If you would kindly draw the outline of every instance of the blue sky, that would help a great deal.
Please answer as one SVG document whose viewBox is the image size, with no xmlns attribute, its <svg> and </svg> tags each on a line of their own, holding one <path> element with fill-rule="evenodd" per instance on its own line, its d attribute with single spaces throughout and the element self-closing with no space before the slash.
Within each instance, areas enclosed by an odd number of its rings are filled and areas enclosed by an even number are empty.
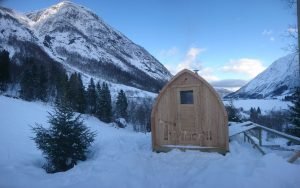
<svg viewBox="0 0 300 188">
<path fill-rule="evenodd" d="M 146 49 L 168 68 L 173 74 L 183 68 L 195 69 L 199 69 L 202 76 L 211 82 L 220 82 L 228 80 L 237 85 L 238 81 L 232 82 L 235 79 L 248 81 L 266 68 L 275 60 L 289 53 L 285 48 L 292 43 L 291 39 L 286 37 L 288 28 L 296 23 L 295 11 L 289 8 L 284 0 L 125 0 L 73 0 L 73 2 L 80 4 L 92 10 L 102 18 L 109 24 L 124 34 L 133 41 Z M 22 12 L 26 12 L 45 8 L 59 2 L 58 0 L 28 0 L 24 1 L 14 0 L 3 0 L 2 6 L 12 8 Z"/>
</svg>

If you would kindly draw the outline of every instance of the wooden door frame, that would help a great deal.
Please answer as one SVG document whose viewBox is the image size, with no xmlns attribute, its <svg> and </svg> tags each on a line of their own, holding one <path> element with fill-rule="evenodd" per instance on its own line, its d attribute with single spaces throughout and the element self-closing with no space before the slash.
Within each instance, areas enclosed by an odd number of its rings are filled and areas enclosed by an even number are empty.
<svg viewBox="0 0 300 188">
<path fill-rule="evenodd" d="M 176 130 L 178 135 L 178 139 L 176 144 L 182 144 L 180 139 L 182 130 L 183 131 L 187 131 L 185 130 L 184 130 L 180 117 L 181 109 L 182 105 L 189 105 L 193 106 L 194 115 L 195 121 L 194 126 L 194 130 L 198 137 L 199 137 L 200 132 L 199 128 L 200 128 L 199 122 L 199 118 L 197 115 L 197 111 L 199 111 L 200 110 L 198 104 L 199 96 L 198 98 L 199 92 L 199 85 L 184 85 L 182 86 L 177 86 L 176 89 L 176 103 L 177 107 L 176 112 L 176 120 L 178 125 Z M 193 104 L 181 104 L 181 99 L 180 92 L 183 91 L 189 91 L 192 90 L 193 92 Z M 198 145 L 202 143 L 193 143 L 192 137 L 190 143 L 190 144 L 194 145 Z M 196 138 L 200 141 L 198 142 L 202 142 L 200 138 Z"/>
</svg>

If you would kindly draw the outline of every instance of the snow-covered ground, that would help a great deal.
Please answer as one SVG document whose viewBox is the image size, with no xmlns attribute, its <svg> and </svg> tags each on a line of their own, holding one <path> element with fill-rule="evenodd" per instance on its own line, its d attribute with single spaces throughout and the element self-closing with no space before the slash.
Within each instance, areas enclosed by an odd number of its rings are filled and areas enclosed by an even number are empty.
<svg viewBox="0 0 300 188">
<path fill-rule="evenodd" d="M 273 110 L 276 111 L 285 110 L 289 109 L 289 105 L 293 105 L 291 103 L 287 101 L 283 101 L 278 99 L 236 99 L 238 100 L 233 100 L 233 103 L 236 108 L 243 108 L 244 111 L 246 111 L 250 110 L 251 107 L 255 107 L 256 108 L 260 107 L 260 108 L 263 113 L 266 112 Z M 229 104 L 229 101 L 227 100 L 222 102 L 225 104 Z"/>
<path fill-rule="evenodd" d="M 129 129 L 117 129 L 108 124 L 103 123 L 93 117 L 85 116 L 85 123 L 98 133 L 97 137 L 93 146 L 88 160 L 80 163 L 69 171 L 55 174 L 47 174 L 41 167 L 44 161 L 41 152 L 37 150 L 33 141 L 29 138 L 33 136 L 29 125 L 33 125 L 37 122 L 46 125 L 47 119 L 47 111 L 51 111 L 51 107 L 41 103 L 32 103 L 0 96 L 0 188 L 58 188 L 107 187 L 126 187 L 135 188 L 147 187 L 152 188 L 163 187 L 195 187 L 254 188 L 274 188 L 299 187 L 300 181 L 300 163 L 292 164 L 287 163 L 285 158 L 271 153 L 263 156 L 246 143 L 241 142 L 237 140 L 230 143 L 230 152 L 225 156 L 215 153 L 207 153 L 195 151 L 184 151 L 174 150 L 168 153 L 154 153 L 151 149 L 151 134 L 136 133 Z"/>
</svg>

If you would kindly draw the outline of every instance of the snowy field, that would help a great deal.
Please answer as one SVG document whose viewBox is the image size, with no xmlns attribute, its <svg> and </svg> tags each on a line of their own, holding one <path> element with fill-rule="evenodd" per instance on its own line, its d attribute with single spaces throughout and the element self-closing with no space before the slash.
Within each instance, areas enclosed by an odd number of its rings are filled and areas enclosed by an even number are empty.
<svg viewBox="0 0 300 188">
<path fill-rule="evenodd" d="M 86 161 L 80 163 L 69 171 L 55 174 L 47 174 L 41 167 L 44 161 L 40 151 L 36 149 L 34 142 L 30 139 L 32 135 L 29 125 L 34 125 L 35 122 L 45 124 L 47 120 L 47 111 L 51 111 L 51 107 L 40 103 L 32 103 L 0 96 L 0 188 L 81 188 L 85 187 L 124 188 L 140 188 L 144 187 L 155 188 L 182 188 L 198 187 L 211 188 L 219 187 L 226 188 L 298 188 L 300 184 L 300 163 L 292 164 L 287 163 L 285 158 L 271 153 L 263 156 L 246 143 L 236 140 L 230 143 L 230 152 L 225 156 L 215 153 L 206 153 L 195 151 L 182 152 L 177 150 L 166 153 L 155 153 L 151 151 L 151 134 L 136 133 L 129 129 L 117 129 L 92 117 L 85 116 L 86 125 L 97 131 L 98 135 L 91 150 L 90 158 Z"/>
<path fill-rule="evenodd" d="M 287 101 L 283 101 L 278 99 L 240 99 L 236 100 L 233 100 L 233 103 L 235 107 L 239 108 L 243 108 L 244 111 L 246 111 L 250 110 L 251 107 L 255 107 L 256 108 L 260 107 L 260 108 L 263 113 L 266 112 L 273 110 L 276 111 L 287 110 L 289 109 L 289 105 L 291 105 L 291 103 Z M 229 101 L 227 100 L 222 102 L 225 104 L 223 105 L 229 104 Z"/>
</svg>

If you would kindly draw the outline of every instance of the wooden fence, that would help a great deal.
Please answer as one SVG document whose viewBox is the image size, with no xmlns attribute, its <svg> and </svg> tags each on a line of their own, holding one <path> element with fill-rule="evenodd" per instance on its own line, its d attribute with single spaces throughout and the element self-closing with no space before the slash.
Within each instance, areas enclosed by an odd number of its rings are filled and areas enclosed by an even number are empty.
<svg viewBox="0 0 300 188">
<path fill-rule="evenodd" d="M 265 131 L 286 139 L 295 144 L 300 144 L 300 138 L 298 137 L 293 136 L 267 127 L 249 121 L 235 125 L 231 125 L 235 128 L 230 128 L 231 126 L 229 128 L 229 137 L 231 138 L 236 135 L 242 133 L 244 134 L 244 141 L 247 141 L 252 144 L 254 148 L 255 148 L 263 155 L 267 154 L 266 153 L 263 149 L 262 140 L 262 131 Z M 288 161 L 288 162 L 292 163 L 297 160 L 300 156 L 300 151 L 296 150 L 294 154 Z M 257 140 L 256 140 L 248 133 L 252 130 L 258 131 L 258 133 Z"/>
</svg>

